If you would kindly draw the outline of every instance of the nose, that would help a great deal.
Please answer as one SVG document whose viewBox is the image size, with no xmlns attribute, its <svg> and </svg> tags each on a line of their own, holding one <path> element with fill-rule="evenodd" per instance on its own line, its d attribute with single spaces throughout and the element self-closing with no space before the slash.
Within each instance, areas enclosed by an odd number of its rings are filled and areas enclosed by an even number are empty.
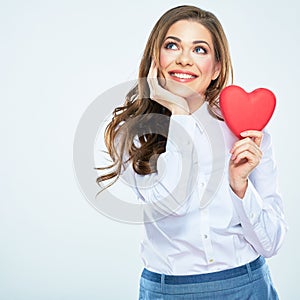
<svg viewBox="0 0 300 300">
<path fill-rule="evenodd" d="M 182 66 L 193 65 L 193 61 L 191 56 L 189 52 L 187 51 L 183 51 L 179 54 L 178 55 L 176 59 L 176 63 L 182 65 Z"/>
</svg>

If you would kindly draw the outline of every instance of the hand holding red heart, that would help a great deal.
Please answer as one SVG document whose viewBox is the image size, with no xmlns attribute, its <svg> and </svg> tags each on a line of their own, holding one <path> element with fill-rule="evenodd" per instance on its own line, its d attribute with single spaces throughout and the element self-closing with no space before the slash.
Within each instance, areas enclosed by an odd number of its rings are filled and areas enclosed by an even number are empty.
<svg viewBox="0 0 300 300">
<path fill-rule="evenodd" d="M 259 164 L 262 157 L 262 152 L 260 148 L 263 136 L 262 130 L 270 120 L 274 111 L 276 103 L 275 95 L 269 90 L 263 88 L 257 89 L 250 93 L 246 93 L 241 87 L 231 85 L 223 89 L 220 95 L 220 107 L 225 121 L 228 126 L 237 137 L 242 138 L 234 144 L 230 152 L 232 154 L 229 166 L 229 173 L 230 185 L 232 189 L 240 198 L 244 197 L 247 188 L 248 178 L 253 169 Z"/>
<path fill-rule="evenodd" d="M 229 173 L 230 185 L 233 191 L 241 198 L 243 198 L 247 188 L 248 177 L 255 167 L 259 164 L 262 157 L 262 152 L 260 148 L 261 142 L 262 142 L 263 134 L 261 131 L 251 130 L 246 131 L 241 133 L 244 138 L 236 142 L 233 146 L 230 152 L 232 154 L 231 159 L 229 165 Z"/>
</svg>

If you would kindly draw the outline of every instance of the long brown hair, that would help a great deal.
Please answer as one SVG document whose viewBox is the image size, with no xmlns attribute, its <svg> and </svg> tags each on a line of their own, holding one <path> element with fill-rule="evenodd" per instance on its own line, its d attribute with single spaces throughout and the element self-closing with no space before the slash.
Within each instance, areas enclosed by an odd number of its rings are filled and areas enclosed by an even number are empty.
<svg viewBox="0 0 300 300">
<path fill-rule="evenodd" d="M 209 110 L 214 117 L 221 119 L 218 113 L 219 109 L 219 95 L 222 89 L 227 85 L 229 80 L 233 80 L 232 66 L 227 39 L 223 30 L 222 26 L 214 14 L 194 6 L 184 5 L 170 9 L 162 15 L 153 28 L 148 39 L 139 68 L 138 82 L 127 94 L 124 105 L 114 110 L 112 119 L 106 128 L 105 133 L 105 141 L 108 152 L 113 162 L 110 166 L 96 169 L 109 171 L 105 174 L 97 178 L 98 184 L 102 181 L 115 178 L 115 181 L 120 174 L 125 163 L 131 161 L 135 172 L 142 175 L 150 174 L 156 171 L 156 159 L 160 153 L 165 152 L 169 124 L 167 116 L 171 115 L 170 111 L 155 101 L 151 100 L 149 96 L 149 87 L 146 80 L 150 67 L 152 59 L 159 62 L 159 53 L 168 30 L 175 23 L 180 20 L 188 20 L 198 22 L 208 29 L 211 33 L 214 49 L 216 62 L 220 63 L 220 75 L 214 80 L 212 80 L 206 91 L 205 99 L 208 103 Z M 160 118 L 156 117 L 162 115 L 166 116 Z"/>
</svg>

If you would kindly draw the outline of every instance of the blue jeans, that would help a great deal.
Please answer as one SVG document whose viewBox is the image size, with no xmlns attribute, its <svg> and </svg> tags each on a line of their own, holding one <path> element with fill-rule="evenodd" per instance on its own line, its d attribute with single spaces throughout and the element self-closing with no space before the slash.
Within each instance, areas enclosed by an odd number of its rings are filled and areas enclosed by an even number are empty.
<svg viewBox="0 0 300 300">
<path fill-rule="evenodd" d="M 167 275 L 155 273 L 144 268 L 140 281 L 140 291 L 139 300 L 171 300 L 175 299 L 190 300 L 244 300 L 279 300 L 277 293 L 273 286 L 268 267 L 263 257 L 260 257 L 252 262 L 243 266 L 223 271 L 205 274 L 181 276 Z"/>
</svg>

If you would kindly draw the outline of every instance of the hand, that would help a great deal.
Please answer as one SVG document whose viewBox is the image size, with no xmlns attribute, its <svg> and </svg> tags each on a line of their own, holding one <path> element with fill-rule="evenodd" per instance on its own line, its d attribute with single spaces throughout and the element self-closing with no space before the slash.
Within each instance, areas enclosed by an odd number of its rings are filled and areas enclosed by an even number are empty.
<svg viewBox="0 0 300 300">
<path fill-rule="evenodd" d="M 245 138 L 244 139 L 237 141 L 233 146 L 230 152 L 232 154 L 231 159 L 229 165 L 229 173 L 230 185 L 233 191 L 241 198 L 243 198 L 247 188 L 248 181 L 248 177 L 255 167 L 259 164 L 262 157 L 262 152 L 260 149 L 261 141 L 262 143 L 263 134 L 261 131 L 251 130 L 241 132 L 241 136 Z"/>
<path fill-rule="evenodd" d="M 187 101 L 183 98 L 179 96 L 172 93 L 164 88 L 159 84 L 157 74 L 158 76 L 158 70 L 156 65 L 154 61 L 152 61 L 147 78 L 147 81 L 149 85 L 150 93 L 150 99 L 154 100 L 165 107 L 170 110 L 173 115 L 177 114 L 186 115 L 190 114 L 189 107 Z"/>
</svg>

